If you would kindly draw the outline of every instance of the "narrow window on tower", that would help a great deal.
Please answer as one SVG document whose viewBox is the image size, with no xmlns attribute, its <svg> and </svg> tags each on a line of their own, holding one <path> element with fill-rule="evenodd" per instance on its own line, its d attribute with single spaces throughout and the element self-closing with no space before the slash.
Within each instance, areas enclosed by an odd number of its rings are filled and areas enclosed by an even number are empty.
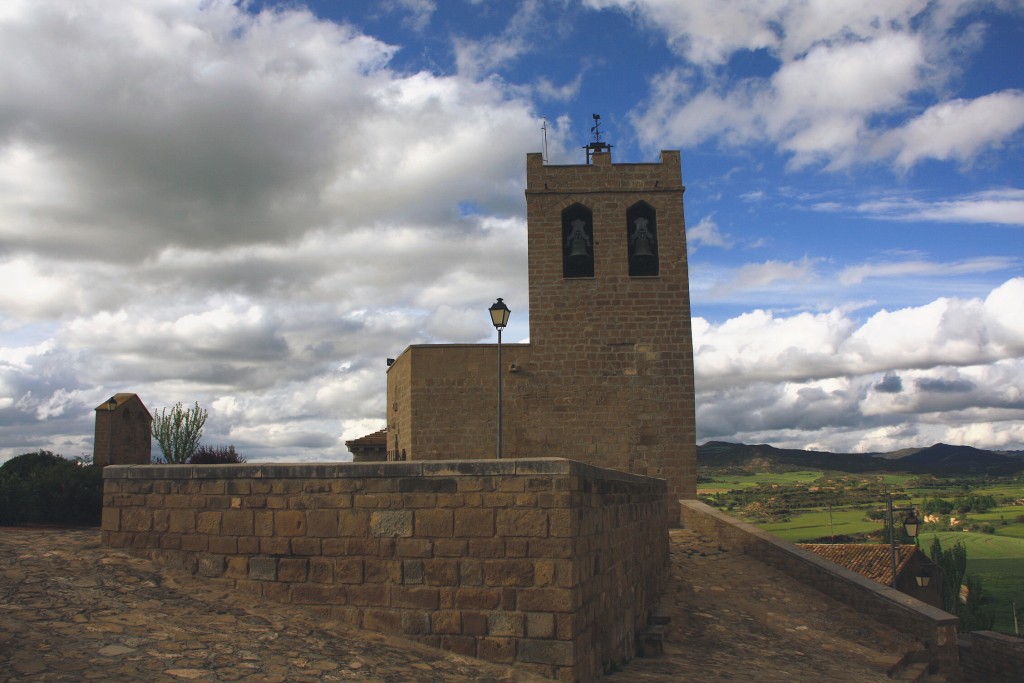
<svg viewBox="0 0 1024 683">
<path fill-rule="evenodd" d="M 659 265 L 657 235 L 656 212 L 654 208 L 645 202 L 640 201 L 627 209 L 627 237 L 629 272 L 629 276 L 655 276 L 659 274 Z"/>
<path fill-rule="evenodd" d="M 575 204 L 562 211 L 563 255 L 563 277 L 570 278 L 594 277 L 594 252 L 592 215 L 591 211 L 581 204 Z"/>
</svg>

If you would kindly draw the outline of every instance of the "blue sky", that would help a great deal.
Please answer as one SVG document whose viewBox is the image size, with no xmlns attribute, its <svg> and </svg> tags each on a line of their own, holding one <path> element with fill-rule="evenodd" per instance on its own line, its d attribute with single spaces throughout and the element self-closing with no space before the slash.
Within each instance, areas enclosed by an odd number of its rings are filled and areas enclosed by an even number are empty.
<svg viewBox="0 0 1024 683">
<path fill-rule="evenodd" d="M 514 311 L 507 340 L 527 337 L 524 155 L 540 149 L 543 124 L 551 163 L 579 163 L 597 112 L 616 162 L 655 161 L 660 148 L 682 150 L 697 380 L 698 440 L 720 439 L 842 451 L 877 451 L 942 442 L 1024 449 L 1024 71 L 1024 2 L 939 0 L 673 2 L 668 0 L 264 2 L 41 0 L 6 2 L 0 12 L 0 266 L 7 287 L 0 294 L 0 459 L 42 447 L 71 456 L 91 453 L 93 408 L 117 391 L 136 391 L 151 409 L 197 400 L 210 410 L 206 441 L 234 445 L 250 459 L 325 460 L 347 458 L 344 441 L 378 429 L 384 422 L 384 361 L 412 343 L 493 341 L 485 310 L 500 295 Z"/>
</svg>

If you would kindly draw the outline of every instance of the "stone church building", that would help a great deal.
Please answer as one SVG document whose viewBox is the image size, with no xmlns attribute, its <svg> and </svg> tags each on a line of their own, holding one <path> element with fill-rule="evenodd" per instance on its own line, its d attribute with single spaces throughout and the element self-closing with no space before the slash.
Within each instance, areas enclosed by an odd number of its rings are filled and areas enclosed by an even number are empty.
<svg viewBox="0 0 1024 683">
<path fill-rule="evenodd" d="M 503 458 L 563 457 L 603 467 L 666 479 L 674 499 L 695 497 L 696 460 L 693 358 L 680 153 L 662 150 L 659 162 L 613 164 L 609 144 L 590 145 L 586 165 L 548 165 L 540 153 L 527 154 L 528 255 L 530 343 L 502 345 Z M 391 363 L 387 373 L 386 459 L 393 461 L 496 458 L 499 348 L 494 344 L 410 345 Z"/>
</svg>

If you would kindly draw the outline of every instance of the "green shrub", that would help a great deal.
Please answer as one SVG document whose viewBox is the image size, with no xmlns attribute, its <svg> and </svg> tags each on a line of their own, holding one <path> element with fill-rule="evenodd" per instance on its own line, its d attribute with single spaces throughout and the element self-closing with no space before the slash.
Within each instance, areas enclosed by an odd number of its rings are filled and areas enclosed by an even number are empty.
<svg viewBox="0 0 1024 683">
<path fill-rule="evenodd" d="M 99 525 L 102 511 L 102 468 L 63 458 L 48 451 L 41 451 L 19 455 L 0 466 L 0 524 L 29 524 Z"/>
<path fill-rule="evenodd" d="M 189 460 L 189 464 L 223 464 L 244 463 L 246 459 L 237 453 L 233 445 L 216 447 L 205 445 L 199 445 Z"/>
</svg>

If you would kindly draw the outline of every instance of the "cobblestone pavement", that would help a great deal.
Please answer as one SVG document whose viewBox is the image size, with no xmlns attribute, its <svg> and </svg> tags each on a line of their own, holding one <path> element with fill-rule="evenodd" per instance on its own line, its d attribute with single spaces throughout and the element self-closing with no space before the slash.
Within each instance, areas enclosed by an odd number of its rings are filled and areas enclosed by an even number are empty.
<svg viewBox="0 0 1024 683">
<path fill-rule="evenodd" d="M 428 682 L 523 683 L 544 680 L 516 670 L 429 648 L 397 638 L 359 631 L 344 625 L 326 622 L 314 613 L 297 606 L 269 603 L 241 593 L 230 593 L 213 582 L 158 568 L 152 562 L 101 547 L 97 530 L 49 530 L 0 528 L 0 682 L 89 681 L 117 682 L 250 681 L 291 683 L 356 680 L 385 683 Z"/>
<path fill-rule="evenodd" d="M 914 647 L 907 637 L 800 583 L 783 573 L 688 530 L 671 530 L 672 586 L 663 606 L 673 614 L 662 657 L 635 659 L 621 671 L 605 678 L 608 683 L 666 683 L 670 681 L 826 683 L 892 683 L 884 668 L 892 661 L 884 655 L 901 655 Z"/>
<path fill-rule="evenodd" d="M 0 681 L 255 681 L 268 682 L 342 681 L 524 683 L 540 680 L 526 673 L 323 620 L 316 613 L 298 606 L 269 603 L 244 594 L 230 593 L 216 583 L 157 567 L 150 561 L 101 547 L 96 530 L 0 529 Z M 635 659 L 623 669 L 605 678 L 610 683 L 781 681 L 796 683 L 891 681 L 882 670 L 881 656 L 903 652 L 911 646 L 902 636 L 768 567 L 683 529 L 672 531 L 673 591 L 665 598 L 674 615 L 663 657 Z"/>
</svg>

